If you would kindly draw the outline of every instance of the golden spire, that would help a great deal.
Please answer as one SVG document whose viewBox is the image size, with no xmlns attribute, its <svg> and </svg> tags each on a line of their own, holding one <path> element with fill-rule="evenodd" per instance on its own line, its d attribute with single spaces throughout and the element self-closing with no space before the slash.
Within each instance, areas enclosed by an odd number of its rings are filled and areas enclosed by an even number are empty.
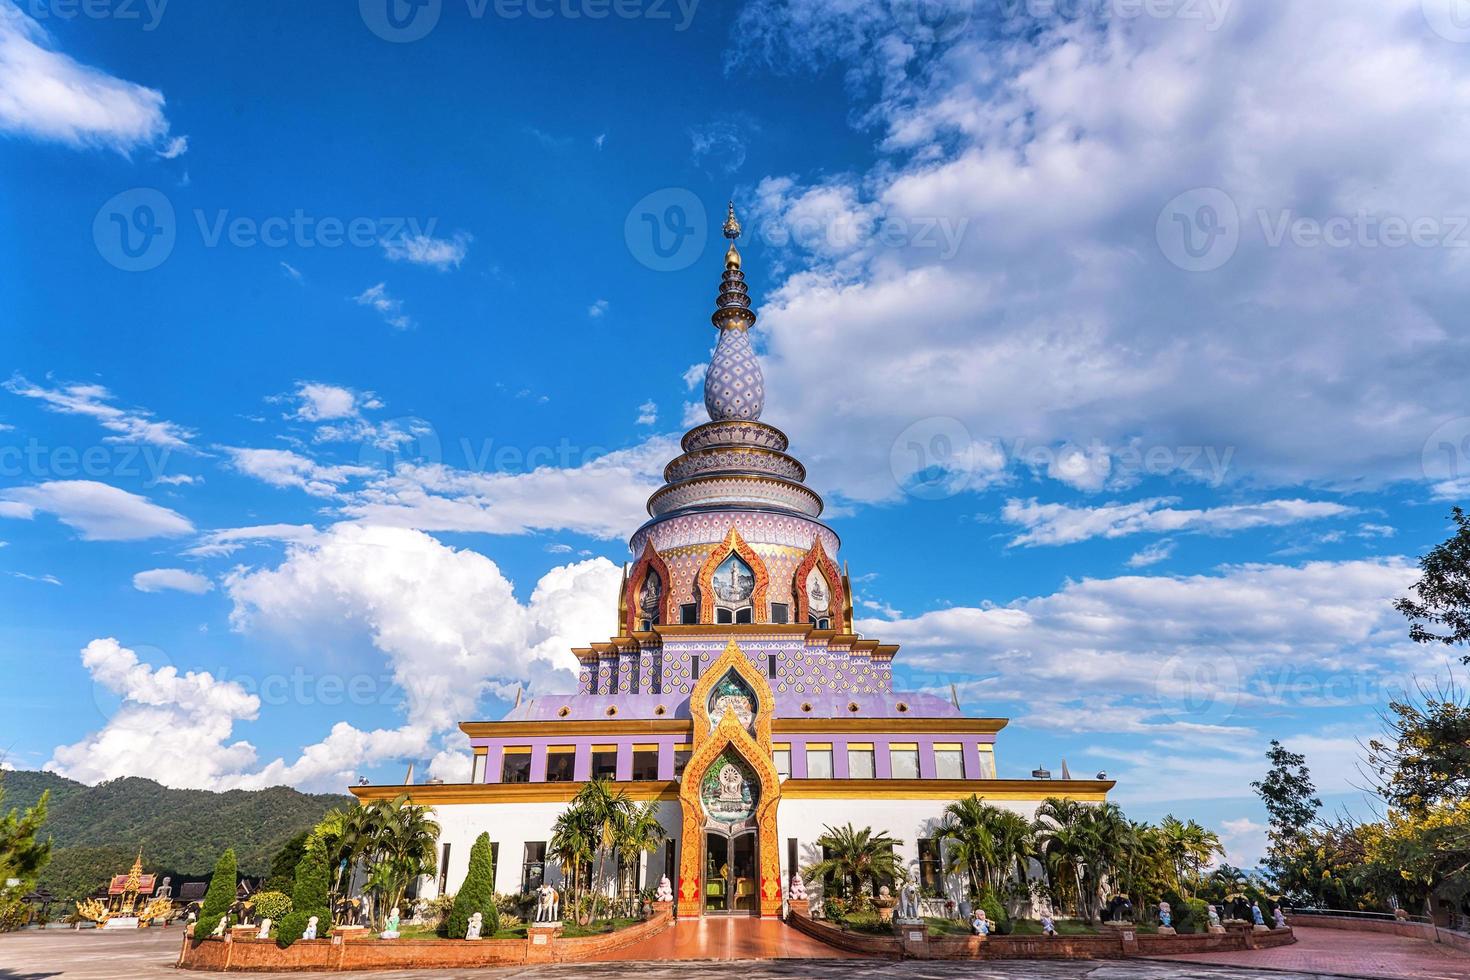
<svg viewBox="0 0 1470 980">
<path fill-rule="evenodd" d="M 742 235 L 742 229 L 733 207 L 733 200 L 728 205 L 727 218 L 723 226 L 723 236 L 731 241 L 725 257 L 725 264 L 727 269 L 739 269 L 741 265 L 741 257 L 734 242 Z"/>
</svg>

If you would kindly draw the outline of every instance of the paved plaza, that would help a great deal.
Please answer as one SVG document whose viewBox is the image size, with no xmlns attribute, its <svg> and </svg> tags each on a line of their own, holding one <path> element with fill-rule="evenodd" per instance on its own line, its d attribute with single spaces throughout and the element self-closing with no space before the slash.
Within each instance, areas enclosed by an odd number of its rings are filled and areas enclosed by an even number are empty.
<svg viewBox="0 0 1470 980">
<path fill-rule="evenodd" d="M 422 980 L 452 978 L 575 978 L 586 980 L 638 977 L 644 980 L 681 980 L 690 974 L 689 958 L 696 954 L 729 961 L 743 980 L 815 978 L 819 980 L 1159 980 L 1306 980 L 1358 976 L 1422 980 L 1470 980 L 1470 957 L 1424 943 L 1395 937 L 1302 928 L 1298 946 L 1249 954 L 1211 954 L 1212 962 L 1113 961 L 1045 962 L 901 962 L 840 958 L 768 960 L 745 960 L 747 955 L 807 952 L 780 924 L 744 921 L 692 931 L 689 925 L 678 927 L 662 948 L 646 950 L 659 960 L 575 964 L 462 971 L 426 970 L 342 974 L 364 980 Z M 179 928 L 131 933 L 108 933 L 63 931 L 29 932 L 0 936 L 0 980 L 141 980 L 182 977 L 173 966 L 182 937 Z M 307 974 L 254 974 L 254 980 L 298 980 Z M 1251 966 L 1219 961 L 1250 959 Z"/>
</svg>

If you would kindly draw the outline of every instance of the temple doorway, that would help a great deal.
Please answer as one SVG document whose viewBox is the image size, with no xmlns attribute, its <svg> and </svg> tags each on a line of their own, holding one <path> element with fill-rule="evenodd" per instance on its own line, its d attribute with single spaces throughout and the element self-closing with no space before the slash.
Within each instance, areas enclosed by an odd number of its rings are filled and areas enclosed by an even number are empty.
<svg viewBox="0 0 1470 980">
<path fill-rule="evenodd" d="M 755 915 L 758 911 L 758 849 L 756 832 L 752 829 L 732 835 L 716 832 L 705 832 L 705 899 L 704 910 L 706 914 Z"/>
</svg>

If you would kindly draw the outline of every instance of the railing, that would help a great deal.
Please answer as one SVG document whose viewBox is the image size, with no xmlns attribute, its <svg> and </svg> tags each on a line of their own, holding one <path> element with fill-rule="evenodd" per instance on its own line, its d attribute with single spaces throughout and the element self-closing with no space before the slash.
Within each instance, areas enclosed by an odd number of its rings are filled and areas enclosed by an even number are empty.
<svg viewBox="0 0 1470 980">
<path fill-rule="evenodd" d="M 1322 916 L 1360 919 L 1366 921 L 1406 921 L 1421 924 L 1433 924 L 1431 918 L 1421 915 L 1399 916 L 1393 913 L 1372 912 L 1305 907 L 1298 907 L 1284 910 L 1293 916 Z"/>
</svg>

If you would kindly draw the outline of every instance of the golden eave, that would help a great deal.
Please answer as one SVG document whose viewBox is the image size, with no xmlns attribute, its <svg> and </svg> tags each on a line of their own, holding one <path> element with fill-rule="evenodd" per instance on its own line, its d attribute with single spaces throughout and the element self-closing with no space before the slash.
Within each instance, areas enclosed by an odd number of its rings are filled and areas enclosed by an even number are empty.
<svg viewBox="0 0 1470 980">
<path fill-rule="evenodd" d="M 546 720 L 521 721 L 469 721 L 460 723 L 459 729 L 471 738 L 504 737 L 556 738 L 566 735 L 634 736 L 639 735 L 692 735 L 692 719 L 612 719 Z M 959 735 L 996 734 L 1008 724 L 1008 718 L 821 718 L 817 717 L 783 718 L 772 719 L 772 731 L 776 734 L 918 734 Z"/>
<path fill-rule="evenodd" d="M 878 799 L 946 801 L 975 795 L 990 801 L 1038 802 L 1051 796 L 1089 802 L 1103 802 L 1116 781 L 1106 780 L 1011 780 L 865 779 L 792 779 L 781 783 L 782 799 Z M 391 800 L 405 795 L 419 805 L 488 803 L 569 802 L 585 784 L 580 782 L 520 783 L 381 785 L 349 787 L 359 801 Z M 614 781 L 612 789 L 625 791 L 635 801 L 677 801 L 679 785 L 676 781 Z"/>
</svg>

